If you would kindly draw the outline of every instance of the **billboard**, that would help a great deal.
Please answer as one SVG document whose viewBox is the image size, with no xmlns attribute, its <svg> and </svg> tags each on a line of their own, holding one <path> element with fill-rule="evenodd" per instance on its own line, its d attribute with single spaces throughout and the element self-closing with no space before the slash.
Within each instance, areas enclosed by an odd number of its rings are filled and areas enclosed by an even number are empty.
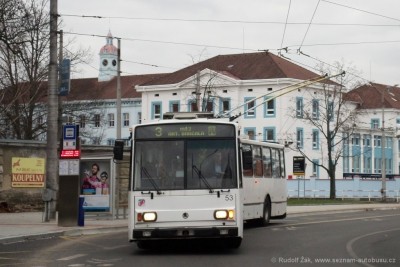
<svg viewBox="0 0 400 267">
<path fill-rule="evenodd" d="M 11 187 L 44 187 L 45 183 L 45 158 L 32 158 L 12 157 L 12 180 Z"/>
<path fill-rule="evenodd" d="M 90 160 L 81 160 L 80 169 L 80 196 L 85 198 L 84 199 L 83 207 L 85 211 L 89 211 L 106 212 L 110 211 L 111 193 L 112 186 L 111 179 L 111 164 L 110 159 L 92 159 Z"/>
</svg>

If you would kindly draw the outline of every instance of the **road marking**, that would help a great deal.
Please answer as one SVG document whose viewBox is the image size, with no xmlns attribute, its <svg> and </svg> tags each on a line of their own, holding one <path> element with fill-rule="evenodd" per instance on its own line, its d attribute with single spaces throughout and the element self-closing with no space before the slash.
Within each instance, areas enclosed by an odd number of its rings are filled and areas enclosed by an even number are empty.
<svg viewBox="0 0 400 267">
<path fill-rule="evenodd" d="M 313 221 L 299 223 L 289 224 L 284 224 L 280 226 L 274 226 L 277 227 L 290 227 L 304 225 L 316 224 L 327 223 L 339 222 L 348 221 L 358 220 L 375 219 L 383 218 L 388 217 L 400 216 L 400 214 L 393 214 L 389 215 L 385 215 L 375 216 L 366 217 L 348 218 L 332 220 Z"/>
<path fill-rule="evenodd" d="M 66 261 L 74 259 L 88 255 L 86 254 L 75 254 L 77 255 L 73 255 L 71 256 L 58 259 L 56 260 L 61 261 Z"/>
<path fill-rule="evenodd" d="M 396 229 L 385 230 L 367 234 L 356 237 L 349 241 L 346 245 L 346 249 L 349 254 L 352 258 L 357 259 L 359 258 L 355 252 L 354 251 L 352 247 L 355 242 L 363 238 L 374 235 L 384 233 L 396 231 L 399 231 L 400 229 L 400 228 L 394 228 Z M 375 266 L 365 262 L 360 262 L 361 264 L 366 266 L 369 267 L 373 267 Z"/>
</svg>

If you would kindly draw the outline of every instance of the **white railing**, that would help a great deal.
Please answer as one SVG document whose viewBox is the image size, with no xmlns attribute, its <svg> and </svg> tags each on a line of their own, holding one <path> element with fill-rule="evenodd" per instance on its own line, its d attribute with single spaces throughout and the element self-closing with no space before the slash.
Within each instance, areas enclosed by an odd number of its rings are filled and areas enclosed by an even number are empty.
<svg viewBox="0 0 400 267">
<path fill-rule="evenodd" d="M 382 198 L 381 190 L 383 181 L 374 179 L 367 179 L 356 178 L 350 179 L 336 180 L 336 198 L 341 199 L 350 198 L 362 198 L 370 200 Z M 321 179 L 312 178 L 308 179 L 300 179 L 288 180 L 288 198 L 329 198 L 330 194 L 330 180 L 326 179 Z M 399 201 L 400 197 L 400 178 L 395 178 L 386 181 L 386 198 Z"/>
<path fill-rule="evenodd" d="M 339 199 L 367 199 L 370 201 L 376 199 L 381 199 L 382 195 L 380 190 L 355 190 L 357 191 L 349 190 L 336 190 L 336 198 Z M 330 190 L 305 190 L 299 189 L 301 190 L 288 190 L 288 198 L 330 198 Z M 386 199 L 393 199 L 398 203 L 400 199 L 400 190 L 386 190 Z"/>
</svg>

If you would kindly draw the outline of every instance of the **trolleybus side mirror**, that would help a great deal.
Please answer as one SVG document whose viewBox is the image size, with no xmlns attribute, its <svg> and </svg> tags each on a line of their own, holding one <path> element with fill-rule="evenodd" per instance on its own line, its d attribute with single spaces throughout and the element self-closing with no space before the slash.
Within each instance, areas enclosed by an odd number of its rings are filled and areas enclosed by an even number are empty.
<svg viewBox="0 0 400 267">
<path fill-rule="evenodd" d="M 123 160 L 123 156 L 124 146 L 125 141 L 123 140 L 115 140 L 114 149 L 113 147 L 114 160 Z"/>
</svg>

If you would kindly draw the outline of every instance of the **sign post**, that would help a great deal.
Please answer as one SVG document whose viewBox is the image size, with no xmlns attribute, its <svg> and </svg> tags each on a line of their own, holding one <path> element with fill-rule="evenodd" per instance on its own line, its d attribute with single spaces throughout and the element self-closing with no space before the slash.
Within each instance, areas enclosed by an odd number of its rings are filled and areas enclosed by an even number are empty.
<svg viewBox="0 0 400 267">
<path fill-rule="evenodd" d="M 80 155 L 81 157 L 79 141 L 79 125 L 63 125 L 62 149 L 61 150 L 59 164 L 59 206 L 58 225 L 66 227 L 75 226 L 83 226 L 83 223 L 80 223 L 79 199 L 80 181 L 79 177 L 80 165 Z"/>
</svg>

